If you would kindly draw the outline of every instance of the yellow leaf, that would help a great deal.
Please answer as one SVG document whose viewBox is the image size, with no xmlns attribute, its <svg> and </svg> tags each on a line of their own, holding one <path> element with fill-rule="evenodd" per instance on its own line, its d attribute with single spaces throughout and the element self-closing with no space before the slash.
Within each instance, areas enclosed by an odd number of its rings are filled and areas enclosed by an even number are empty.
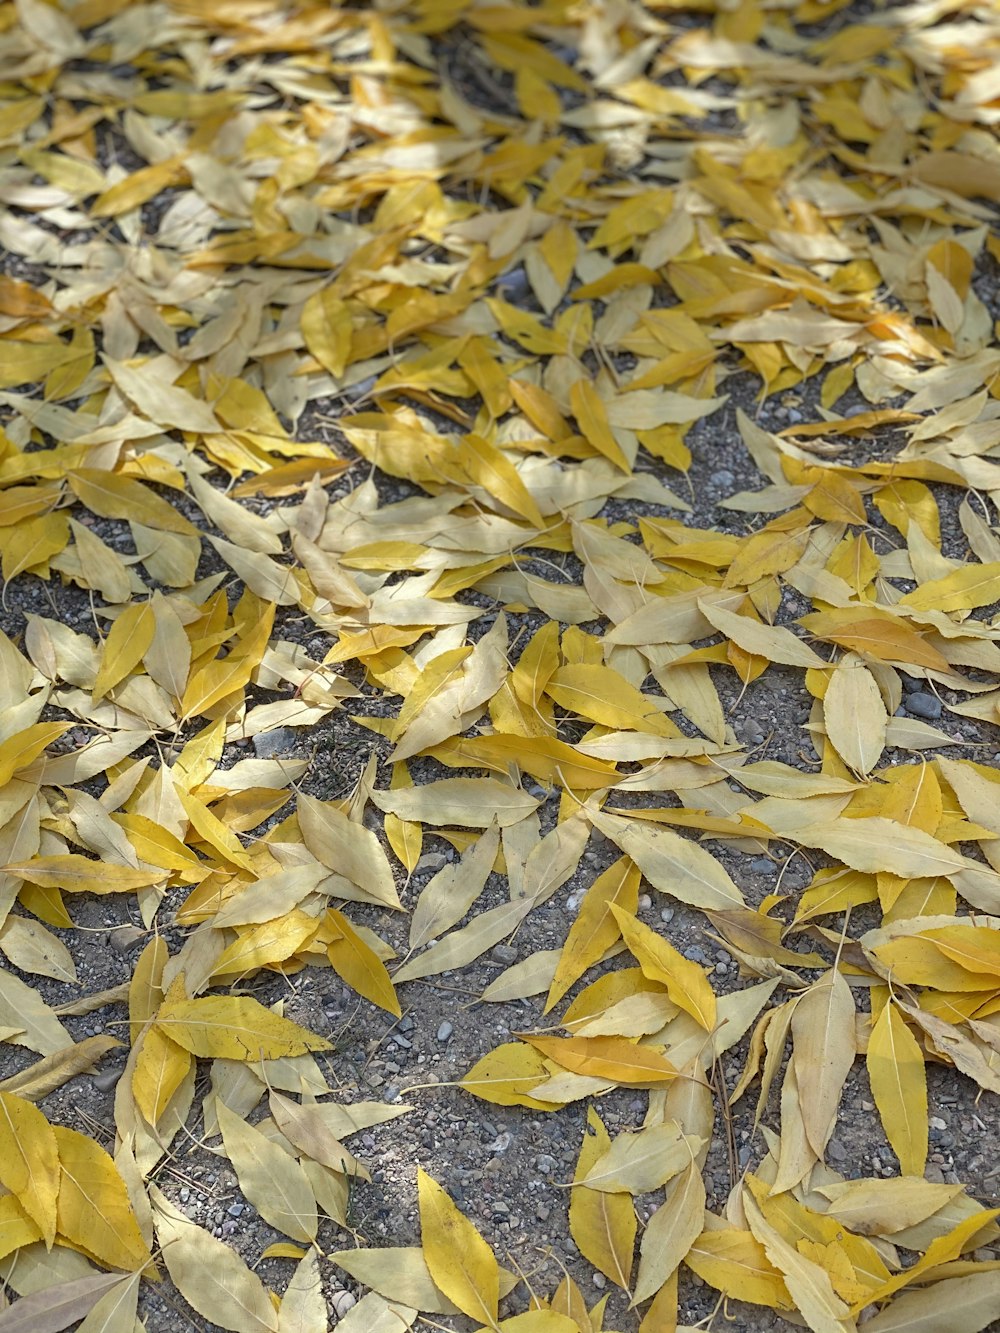
<svg viewBox="0 0 1000 1333">
<path fill-rule="evenodd" d="M 353 335 L 353 322 L 348 305 L 336 295 L 333 287 L 328 286 L 310 296 L 302 308 L 301 327 L 307 349 L 334 378 L 341 379 L 350 358 Z"/>
<path fill-rule="evenodd" d="M 473 1095 L 499 1105 L 515 1105 L 537 1110 L 553 1110 L 552 1104 L 540 1102 L 530 1096 L 531 1089 L 547 1079 L 548 1073 L 541 1054 L 530 1046 L 520 1042 L 508 1042 L 497 1047 L 479 1060 L 460 1080 L 460 1085 Z"/>
<path fill-rule="evenodd" d="M 676 1120 L 666 1120 L 635 1132 L 619 1134 L 580 1179 L 579 1183 L 587 1188 L 608 1193 L 638 1195 L 660 1187 L 679 1173 L 692 1159 L 693 1152 L 700 1140 L 695 1139 L 690 1147 Z M 701 1221 L 699 1217 L 698 1230 L 700 1234 Z"/>
<path fill-rule="evenodd" d="M 56 888 L 66 891 L 104 894 L 133 891 L 166 879 L 165 872 L 156 868 L 145 870 L 98 861 L 76 854 L 57 854 L 50 856 L 41 856 L 22 864 L 15 863 L 2 867 L 6 872 L 44 888 Z"/>
<path fill-rule="evenodd" d="M 742 896 L 725 869 L 699 844 L 666 828 L 652 827 L 640 821 L 587 811 L 591 823 L 630 857 L 653 887 L 701 909 L 722 910 L 745 907 Z"/>
<path fill-rule="evenodd" d="M 915 590 L 904 595 L 897 605 L 916 611 L 937 611 L 946 613 L 973 609 L 987 605 L 1000 598 L 1000 561 L 983 564 L 968 564 L 948 575 L 924 582 Z"/>
<path fill-rule="evenodd" d="M 596 963 L 621 934 L 612 908 L 616 906 L 632 914 L 637 906 L 640 871 L 629 858 L 623 856 L 605 870 L 589 888 L 564 943 L 545 1005 L 546 1014 L 590 966 Z"/>
<path fill-rule="evenodd" d="M 866 1058 L 871 1089 L 887 1137 L 900 1162 L 900 1168 L 904 1175 L 923 1176 L 926 1160 L 928 1140 L 926 1076 L 921 1048 L 893 1003 L 889 1002 L 883 1008 L 870 1033 Z"/>
<path fill-rule="evenodd" d="M 354 929 L 345 916 L 335 909 L 329 909 L 327 915 L 340 931 L 341 937 L 327 945 L 327 955 L 332 967 L 347 984 L 365 998 L 400 1018 L 402 1011 L 391 980 L 382 962 Z"/>
<path fill-rule="evenodd" d="M 829 665 L 791 631 L 780 626 L 765 625 L 746 616 L 737 614 L 705 598 L 699 598 L 698 606 L 711 625 L 745 652 L 771 662 L 808 669 L 824 669 Z"/>
<path fill-rule="evenodd" d="M 308 945 L 319 929 L 318 918 L 302 911 L 293 909 L 274 918 L 241 931 L 237 939 L 218 958 L 212 971 L 212 977 L 243 977 L 265 967 L 276 966 L 286 961 Z"/>
<path fill-rule="evenodd" d="M 794 1306 L 781 1273 L 770 1261 L 763 1246 L 749 1231 L 727 1226 L 713 1227 L 699 1236 L 687 1253 L 685 1261 L 695 1274 L 708 1284 L 731 1298 L 779 1310 L 790 1310 Z"/>
<path fill-rule="evenodd" d="M 121 474 L 94 469 L 77 468 L 67 474 L 67 481 L 80 502 L 100 517 L 134 521 L 158 530 L 197 537 L 197 529 L 166 500 L 138 481 Z"/>
<path fill-rule="evenodd" d="M 555 702 L 569 711 L 611 728 L 642 731 L 653 735 L 675 737 L 680 734 L 674 724 L 666 717 L 654 698 L 646 696 L 611 667 L 596 664 L 576 663 L 556 668 L 549 677 L 544 689 Z"/>
<path fill-rule="evenodd" d="M 580 1183 L 600 1158 L 611 1147 L 611 1140 L 597 1112 L 592 1107 L 587 1110 L 589 1131 L 585 1135 L 576 1167 L 569 1211 L 570 1234 L 585 1258 L 620 1287 L 628 1292 L 637 1225 L 632 1201 L 628 1195 L 606 1193 L 586 1188 Z"/>
<path fill-rule="evenodd" d="M 216 1112 L 225 1150 L 237 1175 L 241 1191 L 269 1225 L 296 1240 L 307 1243 L 315 1239 L 318 1220 L 314 1193 L 302 1168 L 293 1156 L 258 1130 L 251 1127 L 221 1100 L 216 1100 Z"/>
<path fill-rule="evenodd" d="M 179 156 L 171 156 L 164 160 L 139 168 L 107 188 L 90 205 L 89 211 L 92 217 L 115 217 L 134 209 L 161 194 L 163 190 L 189 180 L 188 173 Z"/>
<path fill-rule="evenodd" d="M 647 978 L 664 984 L 673 1003 L 688 1013 L 709 1033 L 714 1029 L 716 1021 L 716 1004 L 715 995 L 701 967 L 685 958 L 667 941 L 631 914 L 612 902 L 610 909 L 619 927 L 623 940 Z"/>
<path fill-rule="evenodd" d="M 615 1037 L 571 1038 L 545 1037 L 533 1034 L 521 1034 L 522 1038 L 547 1057 L 574 1073 L 609 1080 L 625 1086 L 656 1086 L 677 1077 L 677 1071 L 656 1048 L 637 1045 L 625 1039 Z"/>
<path fill-rule="evenodd" d="M 856 1054 L 855 1005 L 848 984 L 837 969 L 833 968 L 811 986 L 797 1002 L 791 1022 L 795 1053 L 795 1064 L 802 1118 L 809 1143 L 818 1157 L 822 1157 L 834 1128 L 841 1093 Z"/>
<path fill-rule="evenodd" d="M 136 1054 L 131 1083 L 132 1093 L 139 1111 L 150 1126 L 155 1127 L 174 1094 L 187 1076 L 192 1064 L 192 1055 L 175 1042 L 161 1029 L 154 1025 L 145 1030 Z"/>
<path fill-rule="evenodd" d="M 861 776 L 867 775 L 876 764 L 885 746 L 888 714 L 875 679 L 854 654 L 848 654 L 838 665 L 829 682 L 823 700 L 823 715 L 827 736 L 849 768 Z"/>
<path fill-rule="evenodd" d="M 691 1160 L 679 1178 L 669 1186 L 666 1198 L 654 1214 L 644 1232 L 640 1248 L 640 1261 L 633 1298 L 633 1306 L 653 1295 L 676 1270 L 702 1232 L 705 1218 L 706 1190 L 697 1162 Z"/>
<path fill-rule="evenodd" d="M 57 1211 L 57 1227 L 60 1234 L 105 1266 L 130 1271 L 138 1270 L 151 1262 L 151 1255 L 143 1238 L 124 1183 L 109 1155 L 93 1140 L 71 1129 L 55 1125 L 54 1129 L 61 1171 Z"/>
<path fill-rule="evenodd" d="M 9 582 L 23 572 L 41 566 L 64 549 L 69 539 L 69 525 L 66 516 L 60 513 L 54 513 L 27 519 L 11 529 L 0 529 L 0 571 L 4 580 Z"/>
<path fill-rule="evenodd" d="M 52 1128 L 43 1114 L 28 1101 L 10 1093 L 0 1092 L 0 1181 L 17 1199 L 20 1206 L 36 1226 L 50 1248 L 54 1239 L 56 1228 L 56 1209 L 60 1176 L 57 1144 Z"/>
<path fill-rule="evenodd" d="M 330 1049 L 330 1043 L 296 1024 L 270 1011 L 249 997 L 231 996 L 212 996 L 164 1004 L 157 1016 L 157 1023 L 171 1039 L 196 1056 L 254 1062 Z"/>
<path fill-rule="evenodd" d="M 0 788 L 5 787 L 16 772 L 32 763 L 45 749 L 50 743 L 63 735 L 68 728 L 68 724 L 48 722 L 34 724 L 14 734 L 0 744 Z"/>
<path fill-rule="evenodd" d="M 14 1194 L 8 1194 L 0 1199 L 0 1259 L 5 1259 L 9 1254 L 42 1239 L 42 1233 L 22 1208 Z"/>
<path fill-rule="evenodd" d="M 94 700 L 102 698 L 128 675 L 139 663 L 152 643 L 156 627 L 156 619 L 152 606 L 148 601 L 130 605 L 124 609 L 114 622 L 103 646 L 100 665 L 92 690 Z"/>
<path fill-rule="evenodd" d="M 446 1296 L 471 1318 L 482 1320 L 492 1328 L 497 1328 L 499 1293 L 499 1269 L 492 1251 L 469 1220 L 461 1213 L 441 1186 L 418 1167 L 418 1194 L 423 1254 L 433 1281 Z"/>
<path fill-rule="evenodd" d="M 604 403 L 593 384 L 588 379 L 578 379 L 571 387 L 569 396 L 571 408 L 585 439 L 602 455 L 626 473 L 631 472 L 631 464 L 613 434 Z"/>
<path fill-rule="evenodd" d="M 148 1190 L 155 1210 L 156 1234 L 168 1272 L 179 1292 L 192 1308 L 210 1322 L 237 1333 L 276 1333 L 279 1325 L 277 1311 L 265 1286 L 233 1249 L 182 1215 L 153 1185 Z"/>
</svg>

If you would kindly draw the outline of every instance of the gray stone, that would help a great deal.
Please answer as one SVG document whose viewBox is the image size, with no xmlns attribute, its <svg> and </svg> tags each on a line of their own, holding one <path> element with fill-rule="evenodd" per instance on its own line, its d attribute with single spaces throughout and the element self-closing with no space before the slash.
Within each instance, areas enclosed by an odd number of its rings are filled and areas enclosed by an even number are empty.
<svg viewBox="0 0 1000 1333">
<path fill-rule="evenodd" d="M 660 910 L 660 918 L 662 922 L 667 923 L 671 922 L 675 914 L 675 908 L 667 907 Z"/>
<path fill-rule="evenodd" d="M 421 855 L 416 865 L 416 872 L 424 871 L 435 872 L 443 868 L 447 862 L 447 858 L 442 852 L 428 852 Z"/>
<path fill-rule="evenodd" d="M 297 738 L 295 730 L 287 727 L 280 727 L 273 730 L 254 735 L 252 741 L 255 754 L 259 758 L 268 758 L 288 753 L 294 746 Z"/>
<path fill-rule="evenodd" d="M 334 1294 L 331 1301 L 332 1307 L 338 1319 L 344 1318 L 349 1311 L 357 1304 L 357 1298 L 351 1292 L 345 1291 L 341 1291 Z"/>
<path fill-rule="evenodd" d="M 536 1160 L 536 1166 L 538 1170 L 544 1174 L 550 1174 L 555 1168 L 556 1164 L 554 1158 L 547 1154 L 540 1154 Z"/>
<path fill-rule="evenodd" d="M 109 935 L 109 943 L 118 953 L 127 953 L 137 944 L 146 937 L 147 932 L 139 927 L 128 925 L 123 925 L 112 930 Z"/>
<path fill-rule="evenodd" d="M 228 1211 L 229 1217 L 237 1218 L 241 1217 L 244 1211 L 244 1204 L 237 1202 L 230 1205 L 227 1211 Z"/>
<path fill-rule="evenodd" d="M 517 951 L 513 946 L 505 944 L 498 944 L 492 951 L 491 957 L 497 962 L 508 966 L 516 962 L 518 956 Z"/>
<path fill-rule="evenodd" d="M 754 857 L 750 863 L 750 870 L 756 873 L 771 873 L 774 869 L 774 864 L 768 857 Z"/>
<path fill-rule="evenodd" d="M 927 720 L 934 721 L 940 719 L 943 709 L 941 701 L 932 694 L 920 692 L 907 695 L 905 702 L 905 709 L 912 715 Z"/>
<path fill-rule="evenodd" d="M 503 299 L 515 304 L 530 293 L 530 282 L 525 271 L 522 267 L 517 267 L 504 274 L 497 280 L 496 287 L 497 292 Z"/>
<path fill-rule="evenodd" d="M 451 1022 L 445 1020 L 439 1026 L 437 1030 L 436 1037 L 439 1042 L 447 1042 L 453 1034 L 454 1028 Z"/>
<path fill-rule="evenodd" d="M 709 485 L 718 490 L 724 490 L 735 483 L 735 476 L 729 469 L 721 469 L 712 473 L 709 478 Z"/>
<path fill-rule="evenodd" d="M 834 1162 L 843 1162 L 847 1160 L 848 1154 L 843 1144 L 837 1138 L 831 1138 L 827 1146 L 827 1155 L 830 1160 Z"/>
<path fill-rule="evenodd" d="M 113 1091 L 124 1072 L 120 1069 L 104 1071 L 94 1076 L 93 1081 L 94 1086 L 99 1092 L 106 1093 Z"/>
<path fill-rule="evenodd" d="M 592 1279 L 594 1284 L 597 1288 L 602 1289 L 606 1286 L 606 1278 L 603 1273 L 595 1272 Z"/>
</svg>

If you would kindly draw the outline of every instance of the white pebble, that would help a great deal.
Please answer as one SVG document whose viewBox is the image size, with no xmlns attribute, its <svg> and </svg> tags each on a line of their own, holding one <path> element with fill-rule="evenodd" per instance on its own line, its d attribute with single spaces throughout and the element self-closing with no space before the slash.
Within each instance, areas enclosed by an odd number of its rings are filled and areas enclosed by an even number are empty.
<svg viewBox="0 0 1000 1333">
<path fill-rule="evenodd" d="M 332 1299 L 332 1306 L 335 1313 L 339 1319 L 344 1317 L 357 1303 L 357 1299 L 350 1291 L 340 1291 L 335 1293 Z"/>
</svg>

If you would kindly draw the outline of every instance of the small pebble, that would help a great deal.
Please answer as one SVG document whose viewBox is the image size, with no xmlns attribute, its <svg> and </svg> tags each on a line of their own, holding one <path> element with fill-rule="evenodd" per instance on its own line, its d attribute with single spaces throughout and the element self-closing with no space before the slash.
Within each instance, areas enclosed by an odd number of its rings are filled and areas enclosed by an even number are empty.
<svg viewBox="0 0 1000 1333">
<path fill-rule="evenodd" d="M 351 1292 L 345 1291 L 341 1291 L 334 1294 L 331 1302 L 334 1312 L 339 1319 L 344 1317 L 357 1303 L 357 1299 Z"/>
<path fill-rule="evenodd" d="M 940 719 L 943 709 L 941 701 L 934 695 L 922 692 L 908 694 L 905 700 L 905 707 L 907 712 L 916 717 L 932 721 Z"/>
<path fill-rule="evenodd" d="M 750 863 L 750 870 L 756 873 L 769 873 L 773 871 L 774 866 L 770 859 L 766 857 L 754 857 Z"/>
<path fill-rule="evenodd" d="M 556 1162 L 549 1154 L 540 1154 L 536 1160 L 536 1166 L 538 1170 L 544 1174 L 550 1174 L 555 1168 Z"/>
<path fill-rule="evenodd" d="M 244 1204 L 237 1202 L 229 1206 L 228 1211 L 229 1216 L 236 1218 L 241 1217 L 244 1211 Z"/>
<path fill-rule="evenodd" d="M 447 1042 L 452 1035 L 454 1030 L 452 1023 L 446 1020 L 439 1025 L 437 1030 L 436 1037 L 439 1042 Z"/>
<path fill-rule="evenodd" d="M 650 895 L 644 893 L 639 896 L 637 905 L 640 910 L 648 910 L 652 905 L 652 900 Z"/>
<path fill-rule="evenodd" d="M 400 1092 L 400 1088 L 396 1085 L 387 1085 L 383 1090 L 383 1096 L 385 1101 L 392 1102 L 399 1098 Z"/>
<path fill-rule="evenodd" d="M 106 1093 L 113 1091 L 124 1072 L 120 1069 L 104 1071 L 96 1075 L 93 1079 L 94 1086 L 99 1092 Z"/>
<path fill-rule="evenodd" d="M 602 1289 L 606 1286 L 606 1279 L 603 1273 L 595 1272 L 593 1275 L 593 1283 L 597 1288 Z"/>
<path fill-rule="evenodd" d="M 498 944 L 492 951 L 491 957 L 497 962 L 506 965 L 513 964 L 517 959 L 517 951 L 513 946 L 505 944 Z"/>
<path fill-rule="evenodd" d="M 660 910 L 660 918 L 664 923 L 668 923 L 672 921 L 676 911 L 672 908 L 668 907 Z"/>
<path fill-rule="evenodd" d="M 837 1138 L 831 1138 L 827 1146 L 827 1155 L 832 1162 L 842 1162 L 847 1160 L 847 1152 L 843 1144 Z"/>
<path fill-rule="evenodd" d="M 426 852 L 418 860 L 416 867 L 416 871 L 426 871 L 435 872 L 441 869 L 447 862 L 447 858 L 442 852 Z"/>
<path fill-rule="evenodd" d="M 939 1131 L 947 1129 L 947 1121 L 937 1116 L 930 1116 L 928 1123 L 930 1128 Z"/>
<path fill-rule="evenodd" d="M 709 485 L 718 490 L 724 490 L 735 483 L 735 475 L 727 469 L 721 469 L 709 475 Z"/>
</svg>

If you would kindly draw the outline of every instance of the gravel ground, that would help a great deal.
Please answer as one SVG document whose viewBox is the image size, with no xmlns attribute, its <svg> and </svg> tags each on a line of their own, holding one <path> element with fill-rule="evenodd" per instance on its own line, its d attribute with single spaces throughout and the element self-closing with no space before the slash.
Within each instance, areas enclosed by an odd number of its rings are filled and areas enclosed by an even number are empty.
<svg viewBox="0 0 1000 1333">
<path fill-rule="evenodd" d="M 558 894 L 528 917 L 512 940 L 460 971 L 402 986 L 404 1016 L 397 1022 L 352 992 L 331 972 L 306 971 L 286 979 L 263 974 L 249 988 L 265 1004 L 284 996 L 287 1015 L 329 1037 L 336 1049 L 318 1060 L 327 1080 L 348 1099 L 400 1100 L 412 1108 L 408 1114 L 364 1133 L 351 1144 L 372 1172 L 372 1184 L 358 1183 L 350 1208 L 357 1244 L 416 1243 L 415 1169 L 422 1165 L 444 1185 L 509 1267 L 530 1274 L 539 1291 L 549 1291 L 567 1271 L 591 1300 L 608 1294 L 607 1327 L 628 1328 L 625 1298 L 581 1257 L 568 1233 L 568 1191 L 584 1129 L 585 1103 L 547 1115 L 482 1103 L 450 1084 L 513 1033 L 543 1024 L 540 999 L 482 1004 L 479 995 L 505 968 L 540 950 L 560 948 L 583 892 L 614 858 L 615 849 L 594 833 L 577 871 Z M 280 1237 L 243 1204 L 232 1168 L 204 1143 L 199 1105 L 209 1086 L 201 1080 L 186 1137 L 178 1140 L 160 1186 L 189 1216 L 233 1245 L 267 1282 L 282 1286 L 288 1261 L 258 1259 Z M 930 1067 L 931 1179 L 962 1183 L 987 1207 L 1000 1202 L 1000 1170 L 990 1146 L 1000 1139 L 1000 1102 L 951 1070 Z M 773 666 L 739 697 L 732 673 L 719 670 L 714 679 L 738 739 L 761 757 L 807 768 L 817 760 L 804 727 L 811 701 L 796 672 Z M 58 1004 L 126 982 L 146 936 L 132 901 L 83 897 L 73 907 L 79 930 L 60 933 L 77 960 L 80 989 L 30 977 L 48 1003 Z M 695 511 L 684 520 L 693 526 L 740 533 L 752 517 L 719 507 L 727 494 L 763 485 L 732 424 L 736 403 L 751 407 L 748 381 L 732 380 L 735 401 L 693 431 L 690 481 Z M 363 695 L 308 734 L 290 733 L 287 753 L 312 760 L 301 789 L 324 800 L 342 795 L 355 783 L 373 752 L 383 761 L 389 745 L 347 715 L 387 712 L 387 703 L 365 687 Z M 828 1160 L 847 1177 L 896 1174 L 860 1062 L 849 1079 Z M 741 987 L 736 961 L 707 934 L 705 917 L 654 892 L 642 895 L 639 915 L 691 959 L 712 968 L 712 984 L 720 994 Z M 78 1079 L 45 1101 L 51 1119 L 83 1127 L 111 1146 L 114 1088 L 127 1052 L 108 1055 L 96 1075 Z M 759 1160 L 763 1145 L 752 1133 L 753 1088 L 717 1128 L 705 1170 L 709 1207 L 722 1208 L 738 1170 Z M 28 613 L 55 615 L 79 631 L 94 632 L 89 600 L 79 589 L 22 577 L 10 588 L 3 629 L 18 636 Z M 755 856 L 709 844 L 752 905 L 780 886 L 793 895 L 813 874 L 803 857 Z M 945 712 L 934 723 L 956 740 L 952 755 L 999 758 L 995 729 Z M 211 1331 L 172 1299 L 168 1285 L 142 1297 L 147 1333 L 185 1327 Z M 600 1113 L 612 1135 L 643 1123 L 645 1096 L 621 1089 L 600 1099 Z M 446 840 L 428 831 L 420 864 L 400 895 L 408 908 L 432 874 L 457 854 Z M 711 1316 L 719 1296 L 686 1270 L 681 1277 L 680 1318 L 692 1324 Z M 352 908 L 352 915 L 378 932 L 402 956 L 406 951 L 407 917 L 370 908 Z M 127 1011 L 119 1004 L 66 1022 L 75 1039 L 120 1029 Z M 343 1314 L 361 1289 L 331 1264 L 323 1269 L 331 1309 Z M 746 1333 L 783 1326 L 773 1311 L 729 1303 L 728 1316 Z M 275 630 L 320 655 L 328 641 L 313 626 L 291 616 Z M 762 424 L 778 429 L 800 408 L 791 396 L 761 410 Z M 326 1252 L 352 1246 L 356 1240 L 325 1220 L 318 1239 Z M 720 1071 L 731 1090 L 746 1055 L 746 1040 L 729 1052 Z M 505 884 L 493 875 L 475 911 L 505 902 Z M 388 478 L 378 478 L 386 501 L 402 498 L 409 489 Z M 446 775 L 434 760 L 415 761 L 418 780 Z M 27 1063 L 26 1053 L 5 1047 L 3 1073 Z M 112 545 L 120 524 L 98 519 L 93 526 Z M 763 1124 L 779 1128 L 777 1083 Z M 223 763 L 246 757 L 254 745 L 230 746 Z M 611 504 L 609 517 L 635 517 L 635 506 Z M 555 802 L 542 806 L 543 831 L 555 822 Z M 918 692 L 905 695 L 903 707 L 919 717 Z M 636 1201 L 641 1220 L 655 1205 L 647 1198 Z M 680 493 L 679 475 L 655 468 Z M 379 763 L 378 786 L 388 784 L 389 766 Z M 943 516 L 955 506 L 939 487 Z M 621 956 L 603 965 L 606 971 L 627 965 Z M 173 951 L 183 932 L 167 929 Z M 889 753 L 886 758 L 904 763 L 915 756 Z"/>
<path fill-rule="evenodd" d="M 346 1097 L 405 1102 L 410 1112 L 351 1141 L 374 1178 L 353 1191 L 350 1218 L 355 1237 L 324 1220 L 318 1242 L 326 1252 L 361 1244 L 411 1244 L 418 1240 L 415 1180 L 418 1165 L 430 1171 L 469 1215 L 503 1262 L 548 1294 L 565 1272 L 577 1281 L 590 1302 L 608 1294 L 607 1327 L 633 1328 L 623 1296 L 582 1258 L 569 1236 L 566 1191 L 584 1133 L 585 1103 L 546 1116 L 478 1101 L 451 1084 L 494 1046 L 542 1023 L 540 999 L 488 1004 L 478 1000 L 484 988 L 514 962 L 562 945 L 581 896 L 616 853 L 595 833 L 576 873 L 554 897 L 530 915 L 511 940 L 463 970 L 402 986 L 403 1017 L 395 1022 L 325 971 L 256 978 L 249 990 L 266 1004 L 284 996 L 287 1015 L 329 1037 L 335 1050 L 317 1059 L 325 1078 Z M 815 417 L 819 380 L 759 405 L 749 375 L 726 380 L 729 403 L 689 433 L 693 461 L 686 477 L 645 456 L 642 464 L 692 503 L 691 514 L 612 500 L 602 513 L 611 520 L 666 515 L 700 528 L 743 534 L 756 518 L 722 506 L 729 495 L 765 485 L 735 430 L 735 409 L 741 406 L 772 431 Z M 288 1279 L 288 1261 L 259 1257 L 279 1237 L 243 1202 L 230 1163 L 206 1144 L 200 1106 L 209 1085 L 202 1078 L 187 1127 L 160 1179 L 161 1188 L 193 1219 L 226 1240 L 276 1289 Z M 949 1068 L 929 1069 L 931 1138 L 928 1179 L 962 1183 L 987 1207 L 1000 1203 L 1000 1169 L 993 1146 L 1000 1140 L 1000 1103 Z M 774 759 L 805 769 L 818 758 L 804 729 L 812 702 L 798 673 L 775 666 L 741 693 L 731 671 L 712 671 L 735 736 L 759 759 Z M 75 932 L 58 932 L 76 959 L 80 988 L 27 977 L 54 1006 L 126 982 L 146 938 L 133 901 L 81 897 L 74 903 Z M 289 735 L 287 754 L 311 760 L 301 790 L 326 800 L 343 795 L 356 782 L 372 754 L 379 758 L 378 786 L 388 785 L 387 743 L 349 718 L 349 713 L 383 715 L 392 707 L 345 667 L 362 694 L 310 733 Z M 848 1177 L 896 1174 L 860 1061 L 848 1081 L 828 1160 Z M 707 933 L 705 917 L 657 894 L 642 895 L 639 915 L 691 959 L 713 969 L 712 984 L 720 994 L 742 986 L 737 964 Z M 126 1052 L 123 1048 L 44 1103 L 51 1120 L 79 1126 L 110 1147 L 114 1136 L 113 1097 Z M 56 617 L 79 631 L 96 635 L 89 597 L 79 588 L 22 576 L 8 587 L 0 627 L 17 639 L 30 613 Z M 759 1160 L 763 1146 L 752 1130 L 755 1089 L 725 1119 L 719 1113 L 705 1171 L 709 1207 L 722 1208 L 737 1172 Z M 803 856 L 754 855 L 708 844 L 752 905 L 780 887 L 794 895 L 813 873 Z M 955 741 L 950 754 L 1000 763 L 997 729 L 954 715 L 923 689 L 909 689 L 900 706 L 907 715 L 931 720 Z M 496 111 L 510 93 L 508 76 L 490 77 L 460 44 L 447 52 L 448 67 L 473 105 Z M 143 1291 L 142 1308 L 147 1333 L 212 1328 L 189 1313 L 166 1284 Z M 457 854 L 446 839 L 428 832 L 420 865 L 399 893 L 409 909 L 432 874 Z M 600 1112 L 611 1134 L 642 1124 L 646 1097 L 621 1089 L 600 1099 Z M 685 1269 L 681 1275 L 679 1318 L 690 1325 L 711 1318 L 719 1296 Z M 121 1031 L 127 1009 L 121 1003 L 65 1021 L 74 1038 Z M 352 917 L 373 928 L 402 956 L 406 951 L 406 917 L 369 908 L 352 909 Z M 965 555 L 967 547 L 956 519 L 960 493 L 937 486 L 945 555 Z M 334 437 L 344 401 L 317 401 L 298 424 L 303 438 Z M 322 657 L 329 639 L 300 617 L 281 614 L 275 631 Z M 332 1264 L 322 1266 L 329 1305 L 339 1317 L 347 1312 L 361 1290 Z M 730 1304 L 724 1318 L 742 1333 L 787 1326 L 770 1310 Z M 979 295 L 1000 318 L 998 265 L 986 256 L 974 278 Z M 736 1083 L 747 1051 L 745 1040 L 728 1053 L 719 1071 L 728 1089 Z M 45 272 L 11 255 L 0 256 L 2 271 L 40 283 Z M 128 544 L 126 525 L 94 519 L 93 529 L 112 546 Z M 0 1053 L 0 1074 L 6 1076 L 30 1061 L 26 1053 L 5 1045 Z M 414 488 L 376 474 L 384 502 L 405 498 Z M 505 902 L 505 885 L 493 875 L 475 911 Z M 227 748 L 224 766 L 256 751 L 263 739 Z M 198 570 L 201 578 L 225 569 L 208 549 Z M 421 779 L 446 774 L 432 759 L 412 766 Z M 777 1082 L 763 1124 L 778 1129 Z M 837 404 L 846 415 L 869 407 L 859 396 Z M 857 4 L 832 20 L 836 29 L 865 11 Z M 511 631 L 539 623 L 537 616 L 514 614 Z M 350 473 L 327 490 L 335 498 L 354 484 Z M 555 801 L 542 807 L 543 830 L 555 823 Z M 882 762 L 912 762 L 915 755 L 888 750 Z M 853 459 L 875 446 L 865 440 L 847 445 Z M 807 608 L 788 599 L 781 613 L 789 619 Z M 877 513 L 871 512 L 872 533 L 890 531 Z M 168 925 L 165 933 L 173 950 L 184 935 Z M 650 1216 L 652 1200 L 636 1201 L 641 1220 Z M 628 965 L 621 956 L 602 965 L 607 972 Z"/>
</svg>

